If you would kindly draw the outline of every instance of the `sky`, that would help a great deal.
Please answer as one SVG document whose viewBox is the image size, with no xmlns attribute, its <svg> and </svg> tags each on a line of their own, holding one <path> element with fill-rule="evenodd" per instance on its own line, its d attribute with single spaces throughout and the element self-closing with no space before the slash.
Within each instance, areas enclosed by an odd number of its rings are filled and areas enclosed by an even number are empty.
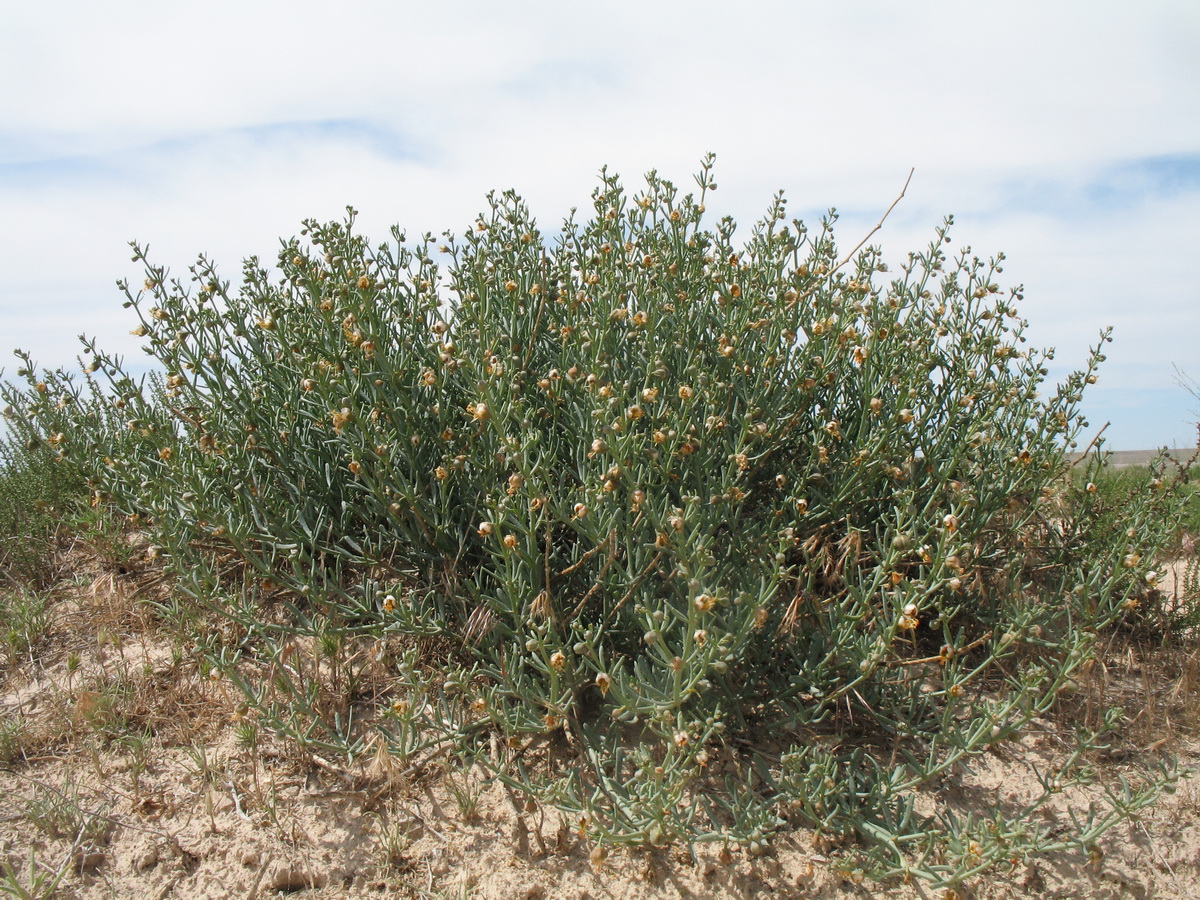
<svg viewBox="0 0 1200 900">
<path fill-rule="evenodd" d="M 955 215 L 954 240 L 983 256 L 1005 251 L 1007 284 L 1024 283 L 1030 345 L 1057 348 L 1052 381 L 1081 366 L 1103 327 L 1115 329 L 1098 382 L 1084 398 L 1091 436 L 1106 422 L 1109 449 L 1194 446 L 1200 401 L 1179 385 L 1177 370 L 1200 379 L 1200 283 L 1196 271 L 1200 213 L 1200 2 L 1051 2 L 807 2 L 608 0 L 604 3 L 494 2 L 145 2 L 55 2 L 0 5 L 0 364 L 12 374 L 18 345 L 48 367 L 73 366 L 80 332 L 135 361 L 142 356 L 115 280 L 142 281 L 127 242 L 148 243 L 153 261 L 181 274 L 204 251 L 235 281 L 244 256 L 271 258 L 305 218 L 337 219 L 353 204 L 363 232 L 382 242 L 394 223 L 413 233 L 466 230 L 491 189 L 516 188 L 548 231 L 574 206 L 585 208 L 604 164 L 634 190 L 650 168 L 685 186 L 709 150 L 717 154 L 717 190 L 708 209 L 750 225 L 783 189 L 790 214 L 815 224 L 827 208 L 838 208 L 840 242 L 850 249 L 869 231 L 915 169 L 907 194 L 872 240 L 896 261 L 926 244 L 946 213 Z"/>
</svg>

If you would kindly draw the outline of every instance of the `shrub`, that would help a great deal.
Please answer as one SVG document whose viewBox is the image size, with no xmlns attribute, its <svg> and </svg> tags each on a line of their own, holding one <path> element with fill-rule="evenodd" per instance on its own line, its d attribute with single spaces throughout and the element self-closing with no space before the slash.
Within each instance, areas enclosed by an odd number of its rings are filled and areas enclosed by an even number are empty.
<svg viewBox="0 0 1200 900">
<path fill-rule="evenodd" d="M 45 588 L 54 580 L 61 522 L 74 514 L 86 493 L 79 471 L 72 466 L 59 464 L 45 446 L 34 443 L 27 446 L 13 433 L 0 434 L 0 574 L 0 591 Z"/>
<path fill-rule="evenodd" d="M 831 214 L 815 231 L 787 218 L 781 196 L 740 247 L 730 218 L 705 226 L 711 159 L 687 196 L 653 173 L 633 197 L 605 172 L 588 222 L 571 217 L 548 239 L 515 193 L 496 194 L 468 234 L 370 245 L 352 223 L 310 223 L 279 252 L 277 273 L 249 258 L 237 291 L 202 257 L 185 282 L 148 263 L 144 290 L 125 292 L 163 377 L 139 386 L 115 360 L 87 346 L 107 384 L 82 390 L 64 373 L 26 374 L 46 388 L 11 400 L 42 435 L 58 433 L 97 491 L 149 528 L 183 595 L 231 617 L 243 638 L 212 647 L 217 665 L 242 685 L 264 724 L 313 748 L 361 756 L 384 744 L 408 759 L 446 746 L 518 789 L 557 804 L 596 842 L 736 841 L 756 853 L 788 822 L 867 842 L 870 871 L 954 883 L 996 860 L 1090 841 L 1121 816 L 1149 802 L 1169 772 L 1113 796 L 1110 810 L 1092 810 L 1069 839 L 1051 834 L 1032 812 L 1074 777 L 1089 735 L 1025 812 L 990 822 L 919 816 L 915 795 L 1046 712 L 1091 654 L 1096 635 L 1149 595 L 1147 579 L 1178 506 L 1171 490 L 1138 501 L 1126 530 L 1102 527 L 1094 498 L 1068 479 L 1064 453 L 1085 425 L 1078 406 L 1102 353 L 1042 397 L 1049 353 L 1025 350 L 1019 288 L 1001 290 L 1002 257 L 948 256 L 950 220 L 885 283 L 883 255 L 874 246 L 839 259 Z M 530 748 L 566 739 L 575 756 L 531 765 Z"/>
</svg>

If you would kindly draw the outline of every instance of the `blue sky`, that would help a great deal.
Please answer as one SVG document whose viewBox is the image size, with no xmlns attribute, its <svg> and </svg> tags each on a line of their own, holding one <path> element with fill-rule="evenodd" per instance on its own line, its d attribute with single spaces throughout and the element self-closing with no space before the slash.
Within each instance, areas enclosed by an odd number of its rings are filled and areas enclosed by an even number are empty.
<svg viewBox="0 0 1200 900">
<path fill-rule="evenodd" d="M 0 351 L 25 346 L 45 366 L 71 364 L 81 330 L 133 358 L 140 354 L 113 282 L 137 276 L 126 241 L 149 242 L 154 260 L 179 272 L 204 251 L 234 276 L 244 255 L 270 257 L 305 217 L 334 218 L 352 203 L 366 232 L 382 240 L 393 222 L 413 232 L 467 228 L 488 189 L 517 188 L 545 226 L 585 203 L 605 163 L 633 187 L 650 167 L 685 185 L 705 152 L 716 151 L 719 190 L 709 207 L 749 224 L 783 188 L 792 214 L 811 220 L 836 205 L 843 245 L 857 244 L 916 168 L 907 196 L 875 239 L 895 259 L 924 244 L 945 213 L 956 214 L 955 240 L 982 254 L 1007 252 L 1006 278 L 1024 283 L 1031 344 L 1058 348 L 1055 377 L 1079 365 L 1102 328 L 1112 324 L 1116 338 L 1085 407 L 1096 429 L 1106 421 L 1112 449 L 1192 445 L 1200 403 L 1175 382 L 1174 367 L 1200 378 L 1200 285 L 1194 273 L 1200 212 L 1200 3 L 1186 2 L 806 2 L 530 2 L 292 2 L 60 2 L 3 6 L 0 25 Z"/>
</svg>

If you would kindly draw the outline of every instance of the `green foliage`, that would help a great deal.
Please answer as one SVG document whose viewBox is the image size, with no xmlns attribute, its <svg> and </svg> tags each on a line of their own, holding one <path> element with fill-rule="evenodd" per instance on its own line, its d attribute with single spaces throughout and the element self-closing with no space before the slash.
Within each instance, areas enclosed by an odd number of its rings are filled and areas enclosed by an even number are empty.
<svg viewBox="0 0 1200 900">
<path fill-rule="evenodd" d="M 1150 584 L 1159 589 L 1150 593 L 1129 618 L 1129 624 L 1139 624 L 1166 639 L 1177 634 L 1184 634 L 1200 624 L 1200 562 L 1197 558 L 1195 543 L 1200 533 L 1200 468 L 1173 460 L 1164 455 L 1150 464 L 1117 468 L 1103 454 L 1089 459 L 1088 466 L 1076 469 L 1074 480 L 1077 488 L 1083 490 L 1095 509 L 1094 526 L 1116 534 L 1145 527 L 1145 516 L 1164 515 L 1176 528 L 1166 536 L 1165 548 L 1169 557 L 1161 559 L 1159 569 L 1147 572 Z M 1174 584 L 1170 590 L 1165 588 L 1167 561 L 1175 568 Z"/>
<path fill-rule="evenodd" d="M 73 514 L 85 492 L 79 470 L 69 465 L 62 465 L 40 440 L 32 440 L 26 445 L 14 431 L 0 436 L 0 574 L 0 591 L 16 586 L 38 589 L 47 587 L 54 579 L 54 560 L 62 521 Z"/>
<path fill-rule="evenodd" d="M 955 884 L 993 860 L 1060 846 L 1038 830 L 1036 808 L 1084 773 L 1072 758 L 1025 813 L 989 824 L 918 815 L 916 793 L 1047 712 L 1091 652 L 1096 636 L 1149 596 L 1148 574 L 1173 531 L 1180 500 L 1171 487 L 1122 511 L 1131 525 L 1117 528 L 1091 494 L 1068 479 L 1065 452 L 1085 423 L 1077 410 L 1102 354 L 1043 397 L 1048 353 L 1025 350 L 1018 289 L 999 288 L 1003 257 L 948 256 L 950 220 L 891 277 L 876 247 L 839 259 L 831 215 L 815 231 L 787 218 L 781 196 L 741 247 L 732 220 L 702 221 L 712 176 L 707 161 L 691 195 L 650 173 L 645 192 L 631 196 L 605 172 L 588 222 L 570 218 L 548 239 L 514 193 L 497 194 L 468 234 L 371 245 L 346 223 L 305 223 L 304 239 L 285 242 L 274 274 L 252 257 L 236 292 L 203 257 L 181 283 L 148 262 L 145 289 L 126 293 L 163 378 L 138 385 L 115 360 L 86 345 L 105 383 L 50 373 L 11 401 L 36 435 L 53 435 L 101 496 L 146 524 L 184 595 L 229 617 L 234 637 L 211 647 L 219 669 L 245 690 L 262 723 L 314 749 L 363 754 L 381 736 L 404 759 L 448 747 L 516 788 L 559 805 L 597 842 L 657 845 L 672 841 L 734 840 L 756 853 L 789 821 L 870 844 L 869 871 Z M 1080 824 L 1076 844 L 1149 801 L 1168 773 L 1119 794 Z M 527 750 L 569 731 L 578 755 L 567 765 L 532 765 Z M 382 693 L 369 687 L 380 665 L 389 673 Z"/>
</svg>

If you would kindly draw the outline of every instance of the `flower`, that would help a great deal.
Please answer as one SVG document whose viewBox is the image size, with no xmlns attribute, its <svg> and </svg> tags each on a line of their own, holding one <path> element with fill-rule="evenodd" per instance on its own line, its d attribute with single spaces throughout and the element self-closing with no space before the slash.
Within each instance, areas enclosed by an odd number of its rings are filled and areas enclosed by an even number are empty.
<svg viewBox="0 0 1200 900">
<path fill-rule="evenodd" d="M 606 695 L 610 689 L 612 684 L 612 679 L 607 673 L 601 672 L 596 675 L 595 680 L 595 684 L 601 690 L 602 695 Z"/>
<path fill-rule="evenodd" d="M 477 528 L 477 533 L 482 537 L 486 537 L 492 534 L 494 530 L 494 524 L 488 521 L 482 521 Z"/>
<path fill-rule="evenodd" d="M 561 671 L 566 667 L 567 659 L 565 655 L 560 651 L 555 651 L 550 658 L 550 666 L 557 671 Z"/>
</svg>

